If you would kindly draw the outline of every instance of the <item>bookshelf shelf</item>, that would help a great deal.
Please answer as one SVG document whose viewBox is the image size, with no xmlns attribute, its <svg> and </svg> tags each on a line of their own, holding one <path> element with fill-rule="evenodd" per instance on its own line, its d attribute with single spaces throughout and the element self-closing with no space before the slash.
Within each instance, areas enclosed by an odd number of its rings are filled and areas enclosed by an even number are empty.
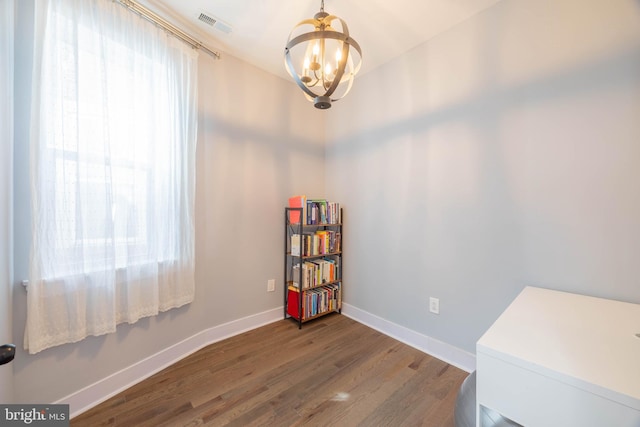
<svg viewBox="0 0 640 427">
<path fill-rule="evenodd" d="M 324 316 L 325 315 L 330 313 L 333 312 L 333 311 L 329 312 L 322 313 L 305 318 L 302 321 L 302 323 L 306 323 L 307 322 Z"/>
<path fill-rule="evenodd" d="M 320 284 L 312 286 L 308 288 L 304 288 L 303 290 L 307 291 L 305 290 L 320 288 L 324 286 L 330 285 L 337 284 L 341 282 L 341 280 L 336 280 L 328 282 L 324 282 Z M 293 285 L 294 281 L 288 281 L 287 284 L 290 290 L 298 291 L 298 288 Z"/>
<path fill-rule="evenodd" d="M 291 318 L 297 322 L 299 328 L 306 322 L 334 312 L 341 313 L 342 295 L 342 210 L 337 203 L 316 200 L 308 202 L 304 200 L 304 207 L 285 207 L 284 296 L 284 318 Z M 320 217 L 322 211 L 323 222 L 309 223 Z M 313 206 L 316 202 L 320 206 Z"/>
<path fill-rule="evenodd" d="M 287 255 L 297 258 L 302 258 L 303 260 L 319 258 L 330 256 L 340 255 L 343 253 L 341 252 L 334 252 L 321 254 L 315 255 L 305 255 L 301 257 L 302 256 L 297 255 L 293 255 L 289 252 L 288 251 Z"/>
</svg>

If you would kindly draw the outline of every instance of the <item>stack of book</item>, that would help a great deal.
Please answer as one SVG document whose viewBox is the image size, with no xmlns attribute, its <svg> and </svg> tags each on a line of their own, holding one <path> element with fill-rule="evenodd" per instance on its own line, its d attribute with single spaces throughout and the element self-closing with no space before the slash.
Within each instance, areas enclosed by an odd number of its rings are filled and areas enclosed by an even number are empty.
<svg viewBox="0 0 640 427">
<path fill-rule="evenodd" d="M 291 234 L 291 255 L 298 256 L 316 256 L 341 252 L 341 234 L 339 231 L 329 230 L 319 230 L 313 233 L 295 234 Z"/>
<path fill-rule="evenodd" d="M 340 286 L 336 284 L 321 287 L 302 294 L 303 298 L 302 303 L 302 319 L 308 319 L 320 314 L 332 311 L 336 311 L 340 309 Z M 299 320 L 299 298 L 301 294 L 293 290 L 289 289 L 287 309 L 288 314 Z"/>
<path fill-rule="evenodd" d="M 335 202 L 331 202 L 325 199 L 307 199 L 305 195 L 289 197 L 289 207 L 298 208 L 303 208 L 302 215 L 303 224 L 307 225 L 330 224 L 341 224 L 341 212 L 339 203 Z M 290 212 L 289 223 L 296 224 L 300 222 L 300 212 Z"/>
<path fill-rule="evenodd" d="M 326 257 L 327 258 L 307 261 L 293 265 L 293 271 L 292 276 L 294 290 L 300 289 L 299 282 L 302 282 L 302 290 L 307 289 L 322 285 L 322 284 L 335 282 L 339 280 L 341 275 L 340 257 Z"/>
</svg>

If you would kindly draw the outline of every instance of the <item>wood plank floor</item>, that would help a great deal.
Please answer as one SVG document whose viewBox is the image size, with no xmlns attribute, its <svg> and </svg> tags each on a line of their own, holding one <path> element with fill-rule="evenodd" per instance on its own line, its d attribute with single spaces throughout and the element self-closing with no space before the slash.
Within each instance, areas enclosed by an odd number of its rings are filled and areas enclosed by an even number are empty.
<svg viewBox="0 0 640 427">
<path fill-rule="evenodd" d="M 343 315 L 332 314 L 305 324 L 300 331 L 292 320 L 282 320 L 208 346 L 138 384 L 71 420 L 71 426 L 200 426 L 419 426 L 452 427 L 455 399 L 459 388 L 467 373 L 386 336 Z"/>
</svg>

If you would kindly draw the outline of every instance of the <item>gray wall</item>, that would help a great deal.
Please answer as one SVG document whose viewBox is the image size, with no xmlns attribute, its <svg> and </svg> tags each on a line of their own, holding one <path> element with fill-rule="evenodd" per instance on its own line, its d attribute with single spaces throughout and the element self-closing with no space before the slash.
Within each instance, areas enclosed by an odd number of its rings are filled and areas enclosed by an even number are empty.
<svg viewBox="0 0 640 427">
<path fill-rule="evenodd" d="M 639 272 L 640 218 L 640 4 L 635 0 L 588 1 L 504 1 L 372 72 L 358 78 L 352 92 L 327 112 L 314 111 L 290 82 L 273 77 L 228 56 L 217 62 L 202 54 L 200 66 L 200 116 L 196 201 L 197 297 L 193 305 L 130 325 L 120 325 L 117 333 L 51 349 L 34 356 L 21 354 L 14 365 L 17 402 L 49 402 L 63 397 L 209 327 L 281 305 L 281 286 L 274 295 L 265 293 L 267 278 L 281 279 L 282 209 L 288 196 L 300 193 L 340 200 L 346 208 L 345 249 L 346 303 L 473 353 L 475 341 L 525 284 L 536 285 L 640 303 Z M 27 140 L 30 76 L 29 1 L 21 0 L 18 12 L 15 192 L 15 281 L 25 277 L 28 258 Z M 13 339 L 21 343 L 26 313 L 24 292 L 15 282 Z M 427 313 L 428 296 L 441 298 L 441 315 Z"/>
<path fill-rule="evenodd" d="M 474 353 L 475 342 L 526 284 L 640 303 L 640 5 L 637 0 L 583 1 L 578 0 L 504 1 L 358 79 L 351 93 L 328 113 L 326 171 L 328 196 L 348 204 L 348 225 L 345 229 L 345 298 L 348 303 L 390 321 Z M 428 297 L 440 297 L 440 316 L 428 313 Z"/>
<path fill-rule="evenodd" d="M 62 398 L 208 328 L 247 316 L 282 306 L 283 209 L 289 196 L 302 192 L 322 196 L 324 181 L 324 116 L 310 106 L 294 85 L 226 55 L 218 61 L 201 52 L 199 60 L 199 117 L 196 182 L 196 299 L 191 305 L 131 324 L 119 325 L 116 334 L 87 338 L 79 343 L 60 346 L 31 356 L 20 351 L 15 363 L 15 399 L 19 402 L 49 403 Z M 21 52 L 16 62 L 18 81 L 15 92 L 21 101 L 16 110 L 16 150 L 15 173 L 16 208 L 15 281 L 26 278 L 28 262 L 29 223 L 28 216 L 28 119 L 30 87 L 31 19 L 31 1 L 18 1 L 20 36 L 17 49 Z M 18 283 L 14 283 L 13 338 L 22 344 L 26 315 L 26 293 Z M 266 293 L 267 279 L 277 278 L 276 293 Z"/>
</svg>

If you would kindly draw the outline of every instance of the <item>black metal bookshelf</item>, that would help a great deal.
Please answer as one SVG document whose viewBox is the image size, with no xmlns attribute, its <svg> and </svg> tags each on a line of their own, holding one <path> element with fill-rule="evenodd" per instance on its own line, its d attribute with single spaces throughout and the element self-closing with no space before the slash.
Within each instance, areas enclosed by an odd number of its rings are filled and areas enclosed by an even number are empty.
<svg viewBox="0 0 640 427">
<path fill-rule="evenodd" d="M 287 207 L 285 211 L 284 223 L 285 227 L 284 242 L 284 318 L 290 318 L 296 321 L 300 330 L 303 323 L 336 312 L 341 313 L 342 303 L 342 251 L 343 245 L 342 227 L 343 221 L 342 208 L 339 208 L 339 222 L 333 223 L 322 223 L 308 224 L 304 209 Z M 304 274 L 305 265 L 321 265 L 334 271 L 334 276 L 321 275 L 318 280 L 312 280 Z M 309 249 L 308 239 L 314 240 L 314 235 L 327 240 L 330 247 L 321 247 L 321 253 Z M 331 247 L 331 238 L 335 239 Z"/>
</svg>

